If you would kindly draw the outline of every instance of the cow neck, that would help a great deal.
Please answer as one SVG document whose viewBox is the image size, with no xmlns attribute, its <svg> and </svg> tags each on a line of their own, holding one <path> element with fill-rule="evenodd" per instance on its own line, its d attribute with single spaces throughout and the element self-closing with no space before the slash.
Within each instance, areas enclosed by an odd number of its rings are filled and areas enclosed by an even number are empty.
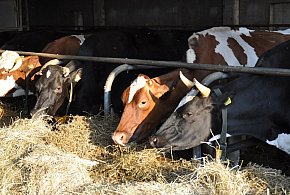
<svg viewBox="0 0 290 195">
<path fill-rule="evenodd" d="M 171 86 L 169 87 L 171 90 L 170 94 L 167 100 L 167 105 L 171 105 L 175 108 L 172 109 L 175 109 L 178 105 L 181 100 L 191 89 L 190 89 L 180 80 L 179 73 L 182 70 L 184 75 L 188 78 L 191 79 L 193 79 L 193 75 L 191 71 L 186 69 L 179 69 L 178 70 L 174 72 L 176 73 L 174 79 L 171 79 Z"/>
<path fill-rule="evenodd" d="M 161 85 L 164 84 L 170 88 L 172 88 L 172 87 L 174 84 L 177 78 L 178 80 L 179 76 L 179 71 L 175 71 L 177 70 L 170 72 L 166 74 L 153 78 L 153 80 L 157 82 L 157 83 Z"/>
<path fill-rule="evenodd" d="M 226 155 L 227 143 L 226 136 L 228 128 L 227 117 L 228 113 L 227 106 L 226 106 L 222 108 L 222 127 L 220 137 L 219 148 L 221 151 L 221 155 L 220 155 L 222 160 L 224 161 L 226 159 Z M 214 92 L 217 96 L 221 96 L 222 94 L 221 90 L 218 88 L 214 90 Z"/>
</svg>

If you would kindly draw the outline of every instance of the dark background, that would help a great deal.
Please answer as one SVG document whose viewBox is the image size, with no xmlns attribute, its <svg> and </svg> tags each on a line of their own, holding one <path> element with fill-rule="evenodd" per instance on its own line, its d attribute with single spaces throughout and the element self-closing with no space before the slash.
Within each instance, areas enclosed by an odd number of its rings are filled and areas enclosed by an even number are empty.
<svg viewBox="0 0 290 195">
<path fill-rule="evenodd" d="M 16 0 L 0 0 L 0 30 L 14 29 L 23 30 L 54 28 L 65 30 L 90 30 L 101 27 L 112 27 L 167 28 L 188 29 L 196 31 L 214 26 L 232 26 L 236 25 L 257 28 L 267 28 L 270 26 L 282 26 L 290 23 L 290 0 L 165 0 L 124 0 L 120 1 L 112 0 Z"/>
</svg>

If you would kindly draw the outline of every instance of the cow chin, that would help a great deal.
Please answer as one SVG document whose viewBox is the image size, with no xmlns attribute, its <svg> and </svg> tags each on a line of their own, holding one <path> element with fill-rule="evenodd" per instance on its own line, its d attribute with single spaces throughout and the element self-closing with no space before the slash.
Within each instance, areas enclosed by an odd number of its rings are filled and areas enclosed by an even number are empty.
<svg viewBox="0 0 290 195">
<path fill-rule="evenodd" d="M 184 150 L 198 146 L 199 144 L 195 142 L 186 142 L 186 140 L 180 139 L 177 137 L 171 136 L 173 137 L 169 138 L 166 136 L 154 135 L 149 138 L 149 142 L 152 147 L 157 148 L 163 149 L 165 151 L 174 150 L 172 151 L 180 150 Z"/>
</svg>

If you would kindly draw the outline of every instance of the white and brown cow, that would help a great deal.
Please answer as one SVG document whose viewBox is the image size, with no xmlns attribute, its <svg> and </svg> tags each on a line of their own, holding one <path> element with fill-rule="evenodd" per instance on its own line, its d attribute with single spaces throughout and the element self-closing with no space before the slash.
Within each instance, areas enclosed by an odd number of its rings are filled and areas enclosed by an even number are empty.
<svg viewBox="0 0 290 195">
<path fill-rule="evenodd" d="M 1 54 L 0 61 L 0 97 L 14 97 L 21 96 L 25 95 L 25 81 L 26 77 L 30 72 L 36 68 L 41 66 L 51 60 L 50 58 L 46 58 L 35 56 L 20 57 L 18 53 L 14 51 L 6 50 Z M 67 35 L 69 36 L 64 36 L 50 42 L 46 44 L 44 48 L 40 51 L 43 53 L 47 53 L 67 55 L 76 55 L 85 39 L 84 35 Z M 31 91 L 34 91 L 34 87 L 35 83 L 33 76 L 30 81 L 28 86 Z M 18 42 L 14 43 L 16 46 L 9 42 L 9 46 L 17 49 Z"/>
<path fill-rule="evenodd" d="M 123 93 L 122 98 L 125 108 L 118 126 L 112 137 L 116 144 L 125 145 L 129 142 L 134 141 L 138 142 L 149 136 L 155 129 L 159 125 L 172 113 L 182 98 L 189 90 L 181 81 L 176 71 L 173 73 L 159 76 L 151 79 L 141 74 Z M 260 55 L 264 52 L 270 49 L 280 43 L 290 39 L 290 36 L 282 32 L 261 31 L 257 31 L 241 28 L 237 30 L 233 30 L 228 27 L 216 27 L 195 33 L 189 37 L 188 42 L 189 48 L 186 54 L 186 59 L 188 63 L 212 64 L 220 65 L 243 66 L 253 67 Z M 185 75 L 190 79 L 195 78 L 201 80 L 210 73 L 210 71 L 198 70 L 192 70 Z M 168 79 L 162 79 L 166 77 Z M 171 84 L 176 84 L 175 86 Z"/>
<path fill-rule="evenodd" d="M 39 62 L 39 57 L 37 56 L 31 56 L 23 57 L 19 56 L 17 52 L 11 51 L 6 51 L 2 53 L 2 57 L 0 61 L 1 65 L 0 66 L 0 97 L 16 97 L 25 95 L 25 81 L 26 77 L 30 72 L 36 68 L 42 66 Z M 32 83 L 34 79 L 34 77 L 33 76 L 32 79 Z"/>
</svg>

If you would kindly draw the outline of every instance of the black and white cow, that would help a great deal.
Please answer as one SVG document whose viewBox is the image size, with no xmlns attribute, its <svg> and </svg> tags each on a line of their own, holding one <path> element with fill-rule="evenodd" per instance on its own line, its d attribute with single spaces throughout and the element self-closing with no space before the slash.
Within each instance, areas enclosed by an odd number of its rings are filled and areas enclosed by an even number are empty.
<svg viewBox="0 0 290 195">
<path fill-rule="evenodd" d="M 65 100 L 71 87 L 71 83 L 75 87 L 73 91 L 74 98 L 69 108 L 69 114 L 83 114 L 90 113 L 94 114 L 99 113 L 102 108 L 104 84 L 111 71 L 118 66 L 117 64 L 99 63 L 88 61 L 70 61 L 65 68 L 58 66 L 49 66 L 43 70 L 43 75 L 38 81 L 36 85 L 39 94 L 37 102 L 31 113 L 35 116 L 45 114 L 54 116 L 59 111 L 61 105 L 65 105 Z M 187 39 L 191 32 L 179 31 L 132 30 L 99 30 L 87 38 L 81 47 L 78 56 L 92 56 L 107 57 L 161 60 L 180 61 L 187 49 Z M 114 81 L 112 92 L 112 97 L 118 97 L 118 103 L 122 106 L 120 97 L 122 92 L 136 76 L 128 74 L 126 78 Z M 114 93 L 115 88 L 120 93 Z M 164 73 L 165 72 L 157 72 L 158 75 Z"/>
<path fill-rule="evenodd" d="M 176 110 L 150 139 L 151 145 L 162 148 L 171 148 L 174 150 L 181 150 L 197 146 L 204 142 L 211 142 L 219 139 L 222 127 L 222 120 L 221 113 L 226 101 L 230 98 L 232 103 L 227 106 L 227 137 L 234 137 L 240 135 L 247 135 L 258 139 L 276 147 L 290 154 L 290 84 L 290 77 L 282 76 L 250 75 L 245 75 L 231 82 L 220 88 L 222 95 L 217 95 L 211 91 L 208 97 L 197 96 Z M 262 54 L 255 66 L 262 67 L 283 68 L 290 69 L 290 41 L 287 41 Z"/>
</svg>

